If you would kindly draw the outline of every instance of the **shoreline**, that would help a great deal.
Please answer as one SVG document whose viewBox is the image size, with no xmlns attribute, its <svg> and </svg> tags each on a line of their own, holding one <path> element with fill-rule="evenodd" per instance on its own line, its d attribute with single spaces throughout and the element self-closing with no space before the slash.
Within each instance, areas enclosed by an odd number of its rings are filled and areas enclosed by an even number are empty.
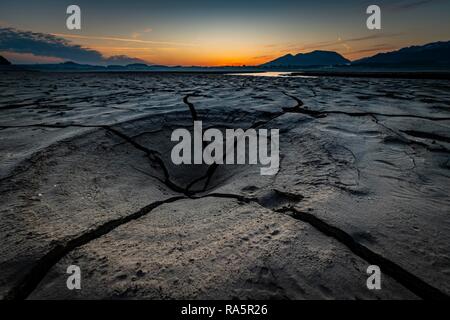
<svg viewBox="0 0 450 320">
<path fill-rule="evenodd" d="M 312 77 L 329 77 L 352 78 L 362 78 L 411 79 L 434 80 L 450 80 L 450 71 L 361 71 L 286 71 L 264 70 L 175 70 L 150 70 L 146 71 L 140 70 L 115 71 L 83 70 L 48 70 L 26 69 L 8 69 L 4 70 L 0 69 L 0 73 L 24 73 L 55 74 L 108 74 L 112 75 L 119 74 L 138 74 L 165 75 L 163 74 L 174 75 L 178 74 L 189 75 L 221 75 L 244 76 L 252 75 L 257 77 L 259 73 L 263 76 L 268 73 L 286 73 L 283 75 L 279 77 L 299 77 L 303 76 Z"/>
</svg>

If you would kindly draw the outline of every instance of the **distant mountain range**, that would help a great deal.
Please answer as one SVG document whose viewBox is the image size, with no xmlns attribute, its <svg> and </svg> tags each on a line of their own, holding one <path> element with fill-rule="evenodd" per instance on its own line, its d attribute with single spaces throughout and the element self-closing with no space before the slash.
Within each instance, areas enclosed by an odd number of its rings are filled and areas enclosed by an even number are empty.
<svg viewBox="0 0 450 320">
<path fill-rule="evenodd" d="M 371 57 L 365 58 L 352 62 L 352 65 L 371 66 L 376 67 L 380 66 L 385 67 L 393 66 L 400 67 L 427 67 L 431 66 L 436 67 L 450 67 L 450 41 L 446 42 L 437 42 L 431 43 L 421 46 L 413 46 L 390 52 L 377 54 Z"/>
<path fill-rule="evenodd" d="M 105 66 L 85 64 L 80 64 L 70 61 L 61 63 L 55 64 L 42 64 L 22 65 L 18 65 L 22 68 L 25 68 L 30 70 L 43 71 L 47 70 L 50 71 L 66 71 L 70 70 L 79 71 L 132 71 L 147 70 L 153 67 L 142 63 L 136 63 L 125 65 L 109 65 Z"/>
<path fill-rule="evenodd" d="M 161 68 L 170 68 L 165 66 L 149 65 L 141 63 L 136 63 L 125 65 L 111 65 L 103 66 L 99 65 L 81 64 L 70 61 L 52 64 L 27 64 L 13 65 L 10 67 L 14 67 L 18 70 L 46 71 L 111 71 L 147 71 L 156 69 Z"/>
<path fill-rule="evenodd" d="M 8 60 L 0 56 L 0 70 L 23 70 L 46 71 L 179 71 L 202 72 L 206 71 L 215 72 L 225 72 L 254 71 L 272 69 L 295 69 L 319 67 L 343 67 L 350 68 L 350 71 L 357 67 L 372 68 L 406 68 L 410 69 L 419 68 L 427 68 L 439 70 L 450 70 L 450 41 L 430 43 L 422 46 L 413 46 L 390 52 L 377 54 L 371 57 L 361 59 L 351 62 L 336 52 L 330 51 L 320 51 L 318 50 L 307 53 L 301 53 L 296 55 L 288 54 L 266 63 L 259 66 L 247 67 L 209 67 L 193 66 L 189 67 L 181 66 L 148 65 L 143 63 L 136 63 L 125 65 L 111 65 L 105 66 L 82 64 L 75 63 L 70 61 L 62 63 L 52 64 L 12 65 Z"/>
<path fill-rule="evenodd" d="M 245 70 L 246 71 L 257 71 L 258 67 L 213 67 L 191 66 L 176 66 L 154 65 L 149 65 L 142 63 L 134 63 L 126 65 L 111 65 L 103 66 L 99 65 L 81 64 L 70 61 L 52 64 L 24 64 L 5 66 L 0 65 L 0 71 L 4 70 L 11 71 L 26 71 L 24 70 L 32 71 L 65 72 L 147 72 L 145 71 L 162 72 L 172 71 L 181 72 L 237 72 Z"/>
<path fill-rule="evenodd" d="M 300 53 L 296 55 L 288 54 L 260 66 L 265 67 L 302 67 L 325 66 L 330 66 L 343 65 L 351 62 L 345 58 L 341 55 L 335 52 L 331 51 L 323 51 L 318 50 L 308 53 Z"/>
<path fill-rule="evenodd" d="M 373 56 L 357 60 L 351 62 L 335 52 L 329 51 L 314 51 L 309 53 L 293 55 L 289 54 L 286 55 L 264 64 L 260 67 L 267 68 L 272 68 L 276 67 L 287 68 L 291 67 L 336 66 L 345 65 L 371 67 L 382 67 L 387 68 L 392 67 L 396 67 L 400 68 L 405 67 L 426 67 L 439 68 L 441 67 L 450 68 L 450 41 L 446 42 L 437 42 L 431 43 L 421 46 L 413 46 L 390 52 L 377 54 Z"/>
</svg>

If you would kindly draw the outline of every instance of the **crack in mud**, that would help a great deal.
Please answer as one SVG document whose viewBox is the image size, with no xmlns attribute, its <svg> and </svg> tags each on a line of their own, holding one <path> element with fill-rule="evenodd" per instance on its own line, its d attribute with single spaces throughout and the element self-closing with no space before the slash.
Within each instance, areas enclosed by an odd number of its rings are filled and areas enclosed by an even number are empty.
<svg viewBox="0 0 450 320">
<path fill-rule="evenodd" d="M 299 195 L 273 189 L 273 194 L 266 197 L 249 197 L 237 194 L 225 193 L 212 193 L 201 196 L 177 196 L 161 201 L 154 202 L 127 216 L 108 221 L 96 228 L 89 230 L 70 240 L 62 241 L 36 262 L 30 271 L 6 294 L 5 299 L 10 300 L 26 299 L 37 287 L 47 274 L 62 258 L 75 249 L 111 232 L 118 227 L 149 214 L 155 209 L 162 205 L 186 199 L 196 200 L 211 197 L 233 199 L 243 203 L 255 203 L 274 212 L 285 214 L 310 225 L 326 236 L 332 237 L 359 257 L 372 264 L 378 265 L 384 272 L 406 288 L 423 299 L 442 300 L 448 300 L 449 296 L 424 281 L 395 263 L 361 244 L 346 232 L 309 213 L 297 210 L 290 205 L 277 208 L 277 199 L 272 204 L 274 196 L 292 203 L 298 203 L 303 197 Z"/>
<path fill-rule="evenodd" d="M 70 240 L 62 241 L 36 262 L 32 268 L 18 283 L 18 284 L 9 291 L 4 298 L 6 300 L 15 300 L 26 299 L 34 290 L 44 278 L 53 266 L 57 264 L 63 257 L 73 250 L 90 242 L 108 233 L 118 227 L 138 218 L 142 217 L 163 204 L 171 203 L 186 197 L 183 196 L 177 196 L 161 201 L 154 202 L 151 204 L 142 208 L 136 212 L 127 216 L 111 220 L 93 229 L 89 230 Z"/>
<path fill-rule="evenodd" d="M 183 98 L 183 102 L 187 105 L 191 113 L 193 122 L 194 121 L 197 121 L 198 119 L 197 111 L 192 103 L 188 101 L 189 97 L 193 97 L 197 96 L 193 94 L 188 94 Z"/>
<path fill-rule="evenodd" d="M 303 114 L 317 118 L 323 118 L 328 116 L 328 114 L 341 114 L 353 117 L 361 117 L 368 116 L 373 118 L 376 123 L 390 131 L 400 138 L 400 140 L 406 144 L 412 145 L 413 144 L 421 146 L 431 152 L 437 152 L 450 153 L 450 150 L 440 145 L 432 147 L 425 143 L 408 139 L 399 133 L 383 124 L 379 120 L 376 116 L 393 117 L 399 117 L 414 118 L 433 121 L 446 121 L 450 120 L 450 117 L 427 117 L 415 115 L 387 114 L 372 112 L 361 112 L 329 111 L 317 111 L 308 109 L 300 99 L 292 95 L 282 92 L 287 96 L 295 100 L 297 104 L 293 107 L 285 107 L 282 109 L 286 112 Z M 434 134 L 425 133 L 411 130 L 406 130 L 401 132 L 403 132 L 412 136 L 446 142 L 450 142 L 450 138 Z"/>
<path fill-rule="evenodd" d="M 242 202 L 249 203 L 253 202 L 263 207 L 279 213 L 287 214 L 293 218 L 309 224 L 323 234 L 333 238 L 346 247 L 355 254 L 369 263 L 374 264 L 379 266 L 383 272 L 391 277 L 406 288 L 418 296 L 423 299 L 438 300 L 450 300 L 449 296 L 421 279 L 403 268 L 394 262 L 371 250 L 358 242 L 350 235 L 341 229 L 330 224 L 310 213 L 297 210 L 291 206 L 279 208 L 272 208 L 262 201 L 262 198 L 246 197 L 241 195 L 224 193 L 212 193 L 198 198 L 210 197 L 231 198 Z M 281 194 L 294 201 L 299 199 L 295 199 L 294 195 L 282 191 L 274 190 L 276 193 Z"/>
<path fill-rule="evenodd" d="M 448 300 L 449 296 L 414 275 L 392 261 L 373 251 L 356 241 L 351 235 L 319 218 L 312 214 L 295 209 L 292 204 L 300 202 L 303 197 L 298 195 L 276 190 L 266 198 L 260 197 L 249 197 L 237 194 L 223 193 L 211 193 L 196 197 L 197 193 L 206 191 L 215 172 L 220 165 L 214 164 L 210 165 L 205 175 L 194 179 L 184 189 L 171 181 L 169 172 L 158 152 L 147 148 L 138 143 L 132 138 L 108 125 L 54 124 L 32 124 L 19 126 L 0 126 L 0 130 L 8 128 L 37 127 L 60 128 L 76 127 L 89 128 L 101 128 L 119 137 L 137 149 L 145 153 L 150 160 L 155 162 L 162 168 L 164 179 L 156 177 L 142 171 L 141 172 L 157 179 L 172 190 L 184 194 L 152 203 L 129 215 L 108 221 L 96 227 L 87 230 L 74 238 L 59 240 L 55 246 L 37 261 L 31 269 L 5 296 L 6 300 L 26 299 L 35 290 L 51 269 L 65 256 L 74 250 L 86 244 L 107 234 L 120 226 L 149 214 L 155 209 L 163 205 L 186 199 L 200 199 L 210 197 L 233 199 L 243 203 L 255 203 L 276 213 L 285 214 L 310 225 L 323 234 L 334 239 L 346 247 L 356 255 L 370 263 L 378 265 L 383 271 L 412 292 L 424 299 Z M 255 122 L 250 128 L 257 128 L 287 113 L 301 113 L 317 118 L 325 117 L 329 114 L 342 114 L 355 117 L 370 116 L 378 123 L 376 116 L 395 117 L 409 117 L 437 121 L 450 120 L 450 118 L 436 118 L 411 115 L 387 114 L 368 112 L 320 111 L 311 110 L 298 98 L 283 92 L 287 96 L 295 100 L 297 104 L 293 107 L 284 107 L 282 112 L 274 113 L 274 116 L 267 120 Z M 411 131 L 401 131 L 412 136 L 440 141 L 449 142 L 450 138 L 409 130 Z M 193 121 L 198 121 L 198 114 L 194 105 L 187 99 L 196 95 L 188 94 L 183 98 L 183 102 L 189 107 Z M 198 191 L 190 191 L 191 187 L 202 180 L 206 180 L 202 189 Z M 414 141 L 410 141 L 398 133 L 394 132 L 409 143 L 427 145 Z M 341 146 L 351 153 L 355 164 L 357 159 L 353 151 L 345 147 Z M 282 205 L 284 200 L 291 204 L 279 208 L 277 201 Z M 359 180 L 360 174 L 359 170 L 355 165 Z"/>
<path fill-rule="evenodd" d="M 261 198 L 249 197 L 233 194 L 213 193 L 202 197 L 216 197 L 236 199 L 236 200 L 247 203 L 254 202 L 261 206 L 276 212 L 286 214 L 297 220 L 307 223 L 323 234 L 333 238 L 346 247 L 359 257 L 371 264 L 378 265 L 384 273 L 388 275 L 409 290 L 418 296 L 423 299 L 438 300 L 449 300 L 450 297 L 444 293 L 403 268 L 394 262 L 371 250 L 358 242 L 350 235 L 341 229 L 330 224 L 310 213 L 304 212 L 296 209 L 291 206 L 279 208 L 270 208 L 263 202 Z M 275 190 L 276 192 L 292 199 L 293 195 L 282 191 Z"/>
<path fill-rule="evenodd" d="M 157 179 L 161 182 L 165 184 L 171 190 L 176 192 L 186 194 L 186 189 L 181 187 L 177 185 L 172 181 L 171 181 L 169 172 L 163 160 L 159 156 L 159 152 L 149 149 L 141 145 L 131 138 L 119 131 L 108 126 L 109 127 L 104 127 L 107 131 L 111 132 L 126 141 L 130 144 L 137 149 L 142 151 L 146 154 L 150 161 L 153 161 L 157 163 L 163 171 L 164 177 L 164 181 L 154 176 L 153 177 Z"/>
<path fill-rule="evenodd" d="M 255 202 L 260 205 L 275 212 L 286 214 L 297 220 L 307 223 L 323 234 L 333 238 L 346 247 L 352 252 L 369 263 L 379 266 L 383 272 L 391 277 L 406 288 L 418 296 L 423 299 L 438 300 L 450 300 L 449 296 L 403 268 L 394 262 L 371 250 L 354 239 L 353 237 L 343 230 L 330 224 L 310 213 L 298 210 L 290 206 L 279 208 L 271 208 L 261 201 L 261 198 L 248 197 L 232 194 L 214 193 L 203 197 L 215 197 L 232 198 L 245 203 Z M 282 191 L 275 190 L 276 192 L 292 199 L 293 195 Z"/>
<path fill-rule="evenodd" d="M 450 137 L 443 136 L 438 134 L 425 132 L 413 130 L 399 130 L 402 132 L 408 135 L 419 138 L 427 139 L 435 141 L 439 141 L 443 142 L 450 143 Z"/>
<path fill-rule="evenodd" d="M 295 219 L 308 223 L 324 234 L 335 239 L 349 249 L 358 256 L 371 264 L 378 265 L 384 273 L 390 276 L 412 292 L 423 299 L 440 300 L 449 300 L 450 297 L 438 289 L 432 286 L 392 261 L 373 251 L 356 241 L 354 238 L 344 231 L 309 213 L 298 210 L 290 207 L 274 210 L 281 213 L 286 213 L 290 215 Z"/>
<path fill-rule="evenodd" d="M 436 146 L 431 146 L 426 143 L 414 140 L 409 139 L 403 135 L 399 133 L 393 129 L 382 123 L 374 116 L 372 116 L 377 124 L 381 126 L 392 133 L 398 137 L 400 142 L 410 146 L 413 152 L 414 152 L 414 148 L 411 147 L 412 145 L 416 145 L 424 148 L 430 152 L 450 153 L 450 150 L 441 145 L 436 144 Z M 442 141 L 447 138 L 442 136 L 411 130 L 399 130 L 408 135 L 418 137 L 419 134 L 421 138 L 425 138 L 432 139 L 429 137 L 435 137 L 433 144 L 435 144 L 435 140 Z M 405 152 L 412 160 L 415 164 L 414 158 L 409 154 Z"/>
<path fill-rule="evenodd" d="M 90 128 L 94 128 L 103 129 L 119 137 L 131 145 L 135 148 L 145 153 L 150 161 L 156 162 L 163 171 L 164 179 L 159 178 L 155 176 L 151 176 L 166 185 L 170 189 L 175 192 L 184 194 L 188 193 L 186 189 L 181 187 L 177 185 L 170 179 L 170 175 L 168 170 L 160 156 L 159 152 L 147 148 L 138 143 L 132 138 L 117 130 L 113 128 L 109 125 L 92 125 L 70 124 L 31 124 L 29 125 L 7 126 L 0 126 L 0 128 L 19 128 L 34 127 L 57 128 L 67 128 L 71 127 Z"/>
<path fill-rule="evenodd" d="M 393 117 L 410 118 L 414 118 L 433 121 L 446 121 L 450 120 L 450 117 L 428 117 L 416 115 L 404 114 L 388 114 L 373 112 L 348 112 L 344 111 L 336 110 L 323 111 L 311 110 L 307 107 L 303 107 L 304 103 L 298 98 L 294 96 L 284 92 L 283 93 L 287 96 L 293 99 L 297 102 L 297 105 L 293 107 L 286 107 L 282 108 L 287 112 L 300 113 L 312 116 L 312 117 L 319 118 L 325 117 L 329 114 L 341 114 L 353 117 L 376 116 Z"/>
<path fill-rule="evenodd" d="M 197 191 L 193 193 L 205 192 L 208 188 L 213 175 L 219 166 L 219 165 L 215 163 L 210 165 L 209 165 L 208 169 L 205 175 L 193 180 L 187 187 L 186 190 L 188 192 L 192 186 L 201 181 L 205 179 L 207 179 L 206 180 L 202 189 L 198 191 Z M 275 113 L 275 115 L 271 118 L 267 120 L 263 121 L 259 121 L 253 124 L 248 128 L 246 129 L 255 129 L 270 122 L 279 117 L 285 114 L 285 112 L 280 112 L 282 113 Z M 223 156 L 222 157 L 224 160 L 228 153 L 229 152 L 224 152 Z M 237 140 L 235 140 L 234 145 L 234 149 L 236 148 L 237 144 Z"/>
<path fill-rule="evenodd" d="M 185 199 L 199 199 L 209 197 L 218 197 L 232 199 L 247 203 L 253 201 L 257 201 L 257 198 L 248 198 L 239 195 L 220 193 L 212 193 L 204 196 L 194 196 L 190 197 L 182 196 L 177 196 L 169 198 L 165 200 L 154 202 L 127 216 L 108 221 L 97 227 L 89 230 L 70 240 L 59 240 L 56 246 L 39 259 L 30 270 L 4 297 L 5 300 L 21 300 L 25 299 L 36 289 L 39 284 L 45 277 L 51 269 L 54 266 L 65 256 L 77 248 L 87 244 L 92 241 L 105 235 L 117 228 L 127 223 L 140 218 L 150 213 L 155 209 L 163 205 Z"/>
<path fill-rule="evenodd" d="M 186 188 L 186 193 L 190 192 L 191 187 L 203 180 L 206 180 L 201 190 L 191 192 L 190 195 L 195 194 L 201 192 L 205 192 L 208 188 L 213 175 L 219 166 L 219 165 L 215 163 L 208 166 L 207 172 L 204 175 L 197 178 L 190 182 Z M 279 117 L 287 113 L 288 112 L 283 110 L 283 112 L 277 112 L 273 113 L 273 117 L 267 120 L 258 121 L 252 124 L 248 129 L 255 129 L 270 122 Z M 191 94 L 184 97 L 183 101 L 188 105 L 191 112 L 193 121 L 197 121 L 197 113 L 194 105 L 187 100 L 191 96 L 195 96 Z M 222 157 L 224 160 L 228 153 L 226 151 Z M 236 148 L 237 142 L 236 140 L 234 143 L 234 149 Z"/>
</svg>

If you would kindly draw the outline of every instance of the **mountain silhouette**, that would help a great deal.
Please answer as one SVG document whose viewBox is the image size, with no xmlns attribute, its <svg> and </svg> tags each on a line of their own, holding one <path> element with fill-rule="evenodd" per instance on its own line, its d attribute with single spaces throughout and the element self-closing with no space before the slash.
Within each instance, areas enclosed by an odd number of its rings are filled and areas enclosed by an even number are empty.
<svg viewBox="0 0 450 320">
<path fill-rule="evenodd" d="M 12 64 L 7 60 L 7 59 L 2 56 L 0 56 L 0 65 L 4 66 L 8 66 Z"/>
<path fill-rule="evenodd" d="M 296 55 L 288 54 L 266 63 L 260 66 L 267 67 L 298 67 L 321 66 L 330 66 L 346 64 L 351 62 L 345 58 L 341 55 L 335 52 L 331 51 L 325 51 L 317 50 L 309 53 L 301 53 Z"/>
<path fill-rule="evenodd" d="M 441 66 L 450 67 L 450 41 L 446 42 L 437 42 L 431 43 L 421 46 L 414 46 L 403 48 L 399 50 L 390 52 L 377 54 L 371 57 L 365 58 L 352 62 L 352 65 L 356 65 L 376 67 L 387 67 L 391 66 L 400 67 L 443 67 Z"/>
</svg>

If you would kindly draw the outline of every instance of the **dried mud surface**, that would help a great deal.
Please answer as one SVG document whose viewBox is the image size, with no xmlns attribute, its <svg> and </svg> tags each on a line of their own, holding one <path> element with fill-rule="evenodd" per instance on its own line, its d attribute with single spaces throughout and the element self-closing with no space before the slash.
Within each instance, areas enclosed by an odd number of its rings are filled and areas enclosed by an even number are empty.
<svg viewBox="0 0 450 320">
<path fill-rule="evenodd" d="M 448 298 L 450 291 L 450 85 L 448 81 L 399 79 L 264 77 L 194 74 L 67 74 L 5 73 L 0 76 L 0 271 L 0 297 L 4 299 L 179 299 L 389 299 Z M 170 158 L 172 131 L 177 128 L 192 130 L 194 120 L 202 120 L 204 128 L 255 128 L 280 129 L 280 170 L 275 176 L 260 176 L 258 165 L 173 165 Z M 73 263 L 81 267 L 83 289 L 70 291 L 66 286 L 66 268 Z M 368 290 L 366 268 L 373 264 L 381 266 L 382 290 Z"/>
</svg>

